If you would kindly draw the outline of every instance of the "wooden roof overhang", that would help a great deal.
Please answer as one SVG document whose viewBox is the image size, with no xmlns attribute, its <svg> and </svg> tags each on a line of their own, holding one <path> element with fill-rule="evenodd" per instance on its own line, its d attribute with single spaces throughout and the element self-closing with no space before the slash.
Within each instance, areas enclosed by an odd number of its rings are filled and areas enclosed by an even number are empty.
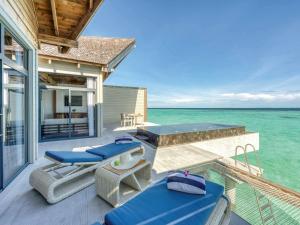
<svg viewBox="0 0 300 225">
<path fill-rule="evenodd" d="M 38 25 L 38 42 L 50 44 L 58 46 L 59 52 L 64 53 L 68 52 L 70 48 L 76 48 L 78 45 L 77 39 L 83 30 L 99 7 L 104 0 L 33 0 L 34 2 Z"/>
</svg>

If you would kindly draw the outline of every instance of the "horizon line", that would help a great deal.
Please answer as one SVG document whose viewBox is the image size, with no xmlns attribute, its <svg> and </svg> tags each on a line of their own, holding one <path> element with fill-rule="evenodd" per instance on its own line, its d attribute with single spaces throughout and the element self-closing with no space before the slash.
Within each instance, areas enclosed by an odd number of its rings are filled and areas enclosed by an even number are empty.
<svg viewBox="0 0 300 225">
<path fill-rule="evenodd" d="M 300 107 L 147 107 L 147 109 L 243 109 L 247 110 L 254 109 L 267 109 L 265 110 L 275 109 L 288 110 L 286 109 L 295 110 L 300 110 Z"/>
</svg>

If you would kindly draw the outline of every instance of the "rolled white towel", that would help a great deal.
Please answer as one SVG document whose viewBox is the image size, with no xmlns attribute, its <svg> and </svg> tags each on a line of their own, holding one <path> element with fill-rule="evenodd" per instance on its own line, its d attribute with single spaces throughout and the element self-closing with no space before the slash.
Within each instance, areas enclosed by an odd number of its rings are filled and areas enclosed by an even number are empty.
<svg viewBox="0 0 300 225">
<path fill-rule="evenodd" d="M 181 173 L 183 172 L 179 172 L 168 175 L 167 180 L 167 187 L 168 189 L 186 193 L 195 194 L 206 194 L 206 185 L 204 177 L 190 174 L 187 172 Z"/>
<path fill-rule="evenodd" d="M 131 143 L 133 142 L 133 138 L 130 136 L 118 136 L 120 137 L 116 137 L 115 140 L 115 144 L 120 144 Z"/>
</svg>

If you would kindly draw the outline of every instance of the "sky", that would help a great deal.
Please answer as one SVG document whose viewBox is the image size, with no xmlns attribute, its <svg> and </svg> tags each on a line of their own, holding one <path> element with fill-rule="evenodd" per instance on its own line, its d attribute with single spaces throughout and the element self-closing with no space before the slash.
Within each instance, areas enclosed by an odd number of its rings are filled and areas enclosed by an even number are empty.
<svg viewBox="0 0 300 225">
<path fill-rule="evenodd" d="M 136 38 L 136 46 L 133 50 L 105 82 L 105 84 L 146 87 L 148 91 L 148 107 L 287 107 L 300 107 L 300 1 L 272 0 L 230 0 L 226 1 L 208 0 L 125 0 L 105 0 L 82 35 L 109 37 Z"/>
</svg>

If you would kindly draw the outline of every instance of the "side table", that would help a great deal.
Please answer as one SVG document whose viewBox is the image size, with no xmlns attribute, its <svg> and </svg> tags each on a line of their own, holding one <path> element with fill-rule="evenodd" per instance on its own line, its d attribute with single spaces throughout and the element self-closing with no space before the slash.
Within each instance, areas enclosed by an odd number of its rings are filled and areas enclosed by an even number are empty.
<svg viewBox="0 0 300 225">
<path fill-rule="evenodd" d="M 142 160 L 132 168 L 124 170 L 118 170 L 114 168 L 109 164 L 103 167 L 96 170 L 95 175 L 96 191 L 99 196 L 103 199 L 109 203 L 114 207 L 116 207 L 124 203 L 134 196 L 138 193 L 144 190 L 151 182 L 151 162 L 144 160 Z"/>
</svg>

